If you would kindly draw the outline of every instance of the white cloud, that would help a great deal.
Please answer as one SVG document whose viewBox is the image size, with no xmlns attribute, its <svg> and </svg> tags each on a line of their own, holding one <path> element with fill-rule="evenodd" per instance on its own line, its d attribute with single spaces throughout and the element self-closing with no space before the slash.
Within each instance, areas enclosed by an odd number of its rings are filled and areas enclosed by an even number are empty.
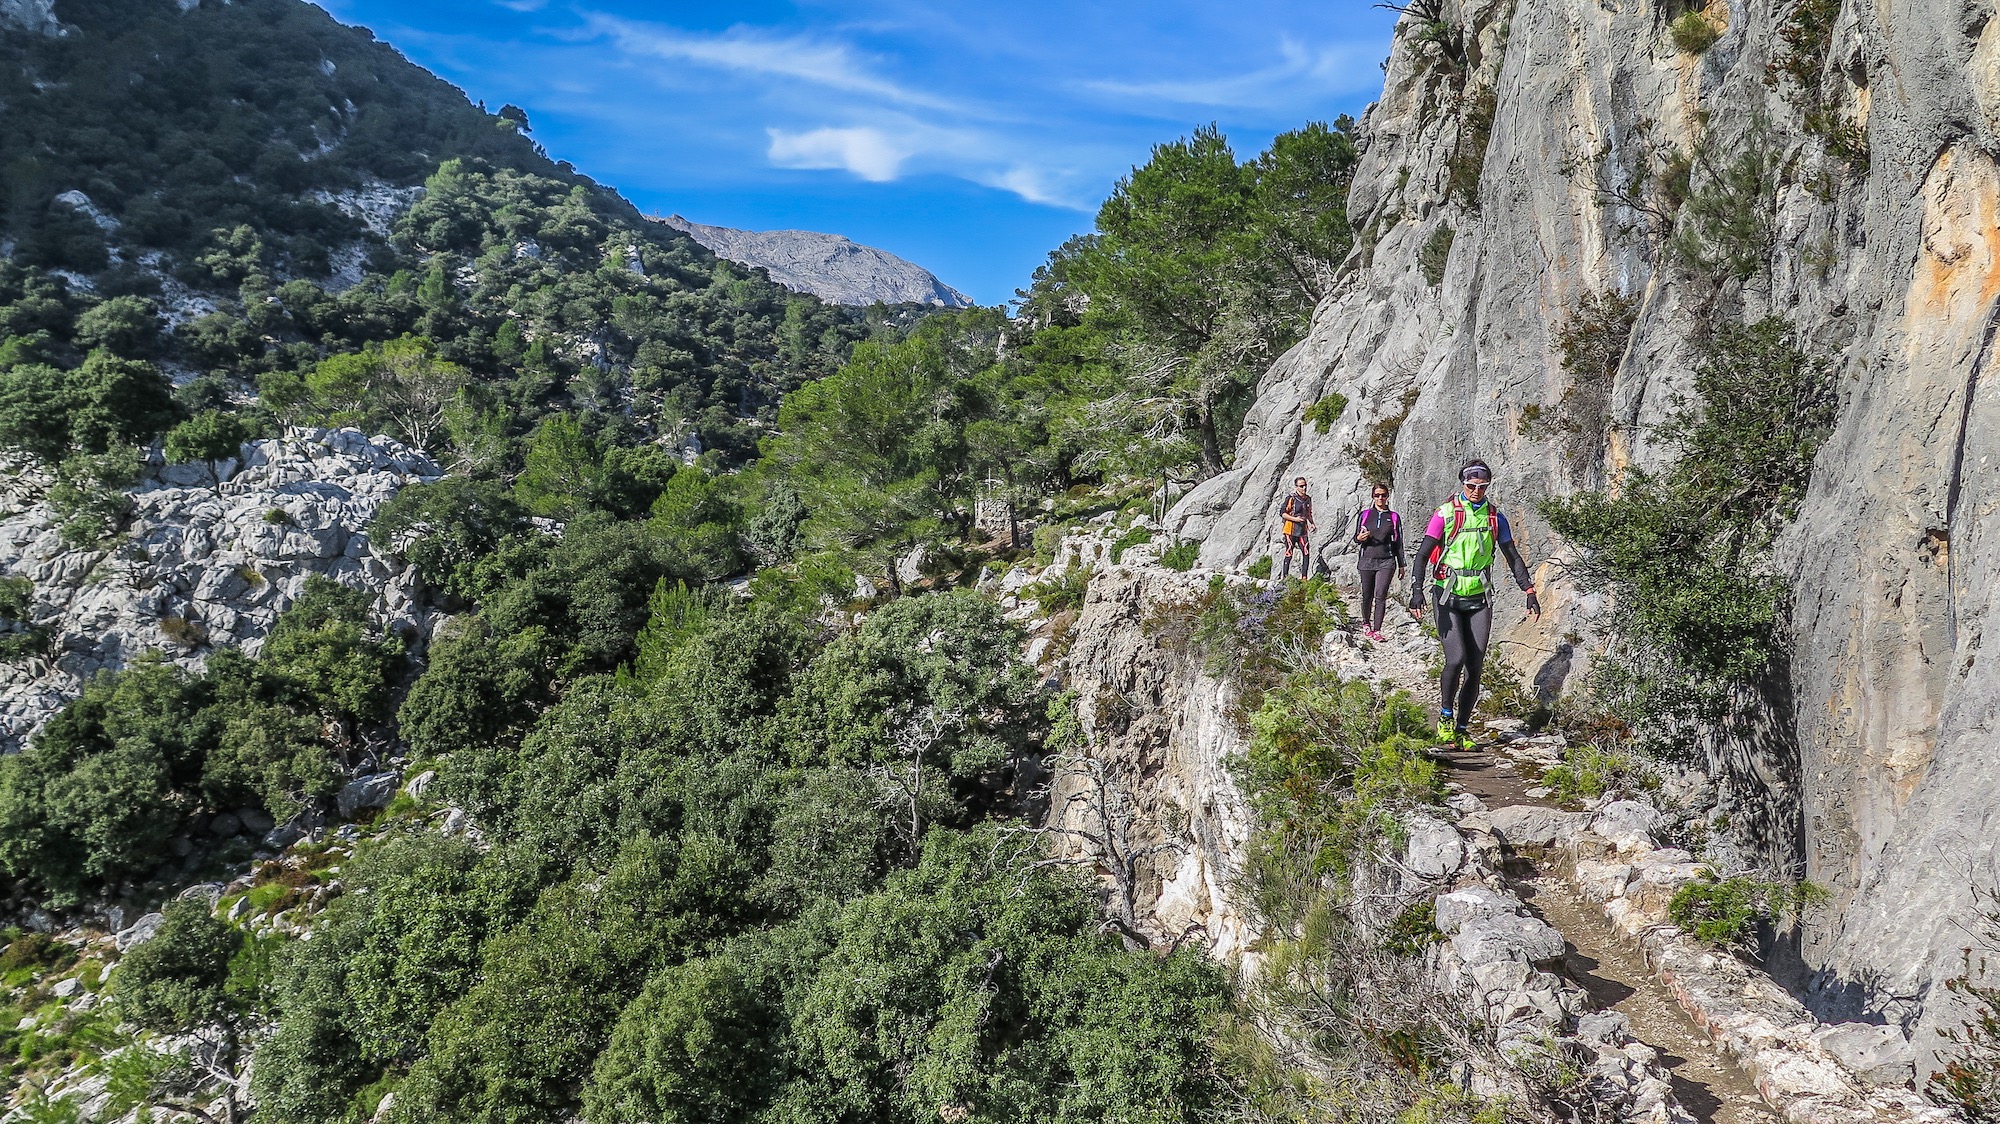
<svg viewBox="0 0 2000 1124">
<path fill-rule="evenodd" d="M 1081 202 L 1051 184 L 1052 177 L 1046 170 L 1020 165 L 1004 168 L 998 174 L 976 180 L 1010 192 L 1028 202 L 1088 213 L 1094 209 L 1087 203 Z"/>
<path fill-rule="evenodd" d="M 1299 100 L 1300 86 L 1333 92 L 1361 86 L 1375 80 L 1376 68 L 1370 59 L 1375 47 L 1340 44 L 1310 50 L 1287 37 L 1279 43 L 1280 61 L 1272 65 L 1236 75 L 1207 78 L 1181 78 L 1134 82 L 1103 80 L 1086 83 L 1090 89 L 1124 97 L 1166 101 L 1184 105 L 1261 108 L 1294 104 Z"/>
<path fill-rule="evenodd" d="M 699 35 L 672 28 L 635 22 L 600 13 L 585 13 L 585 22 L 592 34 L 608 36 L 625 53 L 672 61 L 686 61 L 740 73 L 793 79 L 829 89 L 876 98 L 903 105 L 940 109 L 957 109 L 951 102 L 872 74 L 846 44 L 818 40 L 805 34 L 780 37 L 740 26 L 720 35 Z"/>
<path fill-rule="evenodd" d="M 768 157 L 777 166 L 802 169 L 842 169 L 871 182 L 889 182 L 898 178 L 902 164 L 910 154 L 880 130 L 866 127 L 833 128 L 824 127 L 804 132 L 794 133 L 774 128 L 767 130 L 770 139 Z"/>
</svg>

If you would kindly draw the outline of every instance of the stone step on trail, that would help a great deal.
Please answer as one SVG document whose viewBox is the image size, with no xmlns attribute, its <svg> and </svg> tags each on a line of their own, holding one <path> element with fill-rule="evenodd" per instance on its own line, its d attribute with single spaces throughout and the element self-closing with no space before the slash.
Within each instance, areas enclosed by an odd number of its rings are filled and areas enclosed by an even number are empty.
<svg viewBox="0 0 2000 1124">
<path fill-rule="evenodd" d="M 1483 808 L 1460 818 L 1459 829 L 1476 840 L 1482 835 L 1499 842 L 1507 859 L 1508 887 L 1565 940 L 1560 973 L 1584 989 L 1601 1013 L 1584 1019 L 1622 1019 L 1631 1037 L 1655 1051 L 1671 1076 L 1675 1101 L 1701 1124 L 1779 1124 L 1750 1075 L 1719 1050 L 1701 1031 L 1619 934 L 1560 878 L 1537 868 L 1522 856 L 1554 845 L 1592 819 L 1590 814 L 1563 810 L 1536 792 L 1534 763 L 1515 760 L 1488 740 L 1469 751 L 1439 752 L 1450 787 L 1475 797 Z M 1434 702 L 1436 687 L 1426 663 L 1426 647 L 1405 635 L 1388 645 L 1360 642 L 1338 662 L 1360 665 L 1380 687 L 1406 690 L 1419 701 Z M 1579 1034 L 1590 1025 L 1579 1019 Z"/>
</svg>

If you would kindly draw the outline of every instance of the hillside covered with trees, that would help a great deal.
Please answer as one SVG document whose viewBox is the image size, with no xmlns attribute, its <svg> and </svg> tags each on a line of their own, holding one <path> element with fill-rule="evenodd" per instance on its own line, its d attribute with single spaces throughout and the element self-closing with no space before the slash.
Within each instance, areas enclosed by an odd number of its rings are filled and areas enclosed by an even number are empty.
<svg viewBox="0 0 2000 1124">
<path fill-rule="evenodd" d="M 1056 250 L 1010 312 L 834 308 L 716 257 L 540 152 L 519 109 L 489 114 L 371 38 L 296 0 L 179 6 L 166 0 L 59 0 L 60 37 L 0 27 L 0 436 L 21 487 L 61 518 L 66 548 L 94 564 L 115 558 L 149 460 L 220 467 L 285 426 L 356 426 L 431 452 L 449 475 L 402 489 L 367 532 L 418 570 L 438 627 L 421 637 L 386 629 L 367 589 L 311 583 L 254 654 L 216 647 L 197 670 L 146 657 L 96 679 L 0 768 L 0 859 L 14 922 L 54 917 L 74 932 L 160 910 L 158 932 L 109 969 L 92 943 L 9 931 L 11 1103 L 51 1119 L 113 1118 L 135 1106 L 270 1120 L 1205 1120 L 1242 1093 L 1217 1044 L 1234 1002 L 1226 974 L 1193 944 L 1146 950 L 1108 928 L 1088 869 L 1049 861 L 1032 818 L 1043 761 L 1074 745 L 1073 699 L 1019 657 L 1026 635 L 976 583 L 983 572 L 1046 557 L 1066 526 L 1103 511 L 1139 512 L 1225 466 L 1257 372 L 1297 337 L 1351 243 L 1340 203 L 1356 156 L 1349 122 L 1307 126 L 1242 160 L 1212 126 L 1160 147 L 1106 200 L 1093 232 Z M 42 658 L 31 582 L 7 578 L 8 657 Z M 393 800 L 349 806 L 355 772 L 388 763 L 411 785 Z M 263 817 L 287 846 L 230 829 Z M 50 993 L 55 975 L 90 979 L 85 992 Z"/>
</svg>

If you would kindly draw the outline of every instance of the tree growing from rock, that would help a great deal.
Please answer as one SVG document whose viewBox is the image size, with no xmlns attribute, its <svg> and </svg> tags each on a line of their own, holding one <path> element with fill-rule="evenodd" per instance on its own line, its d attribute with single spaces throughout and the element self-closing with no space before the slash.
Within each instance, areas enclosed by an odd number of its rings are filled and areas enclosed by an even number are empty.
<svg viewBox="0 0 2000 1124">
<path fill-rule="evenodd" d="M 165 454 L 171 462 L 201 462 L 208 468 L 214 490 L 220 492 L 220 463 L 238 456 L 242 446 L 253 435 L 250 425 L 238 414 L 211 409 L 202 412 L 176 426 L 166 434 L 164 446 Z"/>
</svg>

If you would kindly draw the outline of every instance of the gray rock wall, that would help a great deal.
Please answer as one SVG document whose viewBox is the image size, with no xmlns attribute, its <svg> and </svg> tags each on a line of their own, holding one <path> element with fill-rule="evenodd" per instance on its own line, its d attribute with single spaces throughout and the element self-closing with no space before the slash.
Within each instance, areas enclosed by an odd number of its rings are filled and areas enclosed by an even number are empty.
<svg viewBox="0 0 2000 1124">
<path fill-rule="evenodd" d="M 1991 0 L 1921 0 L 1845 7 L 1835 30 L 1823 94 L 1867 130 L 1866 170 L 1847 170 L 1802 128 L 1798 109 L 1768 73 L 1790 7 L 1765 0 L 1718 0 L 1705 11 L 1725 31 L 1704 55 L 1677 52 L 1664 31 L 1673 11 L 1648 0 L 1447 0 L 1446 17 L 1470 29 L 1462 86 L 1406 18 L 1378 102 L 1363 119 L 1367 148 L 1349 203 L 1362 240 L 1305 338 L 1264 376 L 1232 469 L 1192 492 L 1172 514 L 1177 530 L 1205 538 L 1204 564 L 1240 567 L 1266 548 L 1281 487 L 1295 473 L 1312 476 L 1324 510 L 1337 516 L 1366 496 L 1355 452 L 1409 403 L 1393 454 L 1398 505 L 1414 523 L 1447 495 L 1459 460 L 1477 453 L 1497 466 L 1496 498 L 1513 514 L 1563 627 L 1591 612 L 1560 581 L 1562 549 L 1530 510 L 1534 498 L 1613 483 L 1622 468 L 1670 459 L 1650 433 L 1689 378 L 1687 341 L 1709 307 L 1700 283 L 1669 267 L 1646 211 L 1619 197 L 1648 148 L 1706 146 L 1719 160 L 1761 145 L 1784 167 L 1768 262 L 1755 284 L 1727 290 L 1715 309 L 1746 322 L 1775 310 L 1840 364 L 1843 400 L 1837 431 L 1822 450 L 1799 521 L 1781 544 L 1779 564 L 1796 586 L 1796 649 L 1768 748 L 1715 755 L 1743 789 L 1769 860 L 1795 866 L 1835 895 L 1805 935 L 1817 1004 L 1912 1021 L 1939 979 L 1955 972 L 1973 886 L 2000 883 L 1999 689 L 1981 643 L 2000 559 L 2000 498 L 1986 478 L 2000 456 L 2000 399 L 1990 361 L 2000 296 L 2000 29 Z M 1556 404 L 1568 384 L 1552 337 L 1569 307 L 1593 289 L 1639 300 L 1638 322 L 1611 391 L 1612 432 L 1596 465 L 1566 465 L 1555 445 L 1519 434 L 1523 409 Z M 1451 161 L 1479 87 L 1493 89 L 1494 124 L 1474 192 L 1452 192 Z M 1498 631 L 1529 669 L 1558 633 L 1525 625 L 1517 601 L 1503 597 Z M 1304 408 L 1337 391 L 1351 403 L 1327 435 L 1300 421 Z M 1425 278 L 1419 252 L 1447 225 L 1454 233 L 1438 285 Z M 1918 1040 L 1927 1044 L 1944 1007 L 1931 1003 Z"/>
<path fill-rule="evenodd" d="M 442 470 L 423 452 L 352 430 L 292 429 L 285 437 L 246 444 L 241 462 L 222 465 L 219 488 L 203 466 L 159 466 L 137 493 L 129 532 L 107 549 L 79 550 L 67 547 L 32 475 L 17 472 L 4 480 L 11 513 L 0 519 L 0 572 L 28 577 L 34 584 L 34 621 L 53 636 L 48 654 L 0 665 L 0 748 L 17 749 L 100 669 L 119 668 L 146 651 L 159 650 L 182 667 L 199 667 L 215 645 L 239 645 L 254 654 L 279 614 L 315 574 L 373 592 L 391 628 L 421 629 L 425 622 L 416 597 L 416 572 L 398 561 L 378 554 L 364 529 L 379 508 L 405 484 L 437 479 Z"/>
</svg>

